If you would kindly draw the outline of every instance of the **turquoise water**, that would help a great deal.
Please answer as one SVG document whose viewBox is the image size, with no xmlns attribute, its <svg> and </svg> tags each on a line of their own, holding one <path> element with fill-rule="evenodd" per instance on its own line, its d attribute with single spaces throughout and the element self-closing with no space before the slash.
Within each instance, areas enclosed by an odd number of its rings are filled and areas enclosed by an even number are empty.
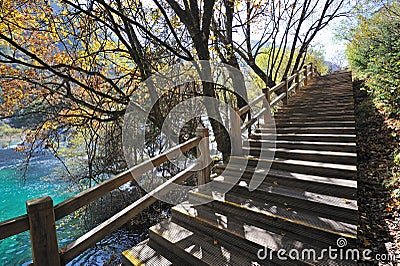
<svg viewBox="0 0 400 266">
<path fill-rule="evenodd" d="M 0 149 L 0 222 L 21 215 L 26 214 L 25 204 L 27 200 L 33 199 L 44 196 L 52 196 L 55 205 L 74 194 L 69 183 L 61 178 L 60 173 L 60 162 L 55 159 L 50 155 L 43 154 L 39 154 L 32 158 L 26 177 L 26 182 L 23 182 L 22 177 L 23 171 L 21 167 L 24 158 L 22 154 L 17 153 L 12 149 Z M 25 232 L 0 241 L 0 265 L 23 265 L 31 261 L 31 255 L 29 233 Z M 65 245 L 75 239 L 81 234 L 81 226 L 76 220 L 72 221 L 59 221 L 68 225 L 57 229 L 60 247 Z"/>
</svg>

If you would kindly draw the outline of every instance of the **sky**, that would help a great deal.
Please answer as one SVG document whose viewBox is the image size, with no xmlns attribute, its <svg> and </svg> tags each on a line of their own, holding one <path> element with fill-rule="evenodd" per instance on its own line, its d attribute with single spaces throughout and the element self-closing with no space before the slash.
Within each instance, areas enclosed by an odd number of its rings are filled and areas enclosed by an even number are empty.
<svg viewBox="0 0 400 266">
<path fill-rule="evenodd" d="M 331 26 L 328 26 L 320 32 L 318 33 L 313 42 L 314 46 L 316 44 L 322 44 L 323 47 L 325 51 L 325 60 L 335 63 L 338 63 L 334 61 L 342 60 L 345 53 L 346 47 L 346 45 L 344 41 L 340 41 L 334 38 L 336 24 L 332 24 Z M 347 60 L 345 60 L 344 64 L 347 64 Z"/>
</svg>

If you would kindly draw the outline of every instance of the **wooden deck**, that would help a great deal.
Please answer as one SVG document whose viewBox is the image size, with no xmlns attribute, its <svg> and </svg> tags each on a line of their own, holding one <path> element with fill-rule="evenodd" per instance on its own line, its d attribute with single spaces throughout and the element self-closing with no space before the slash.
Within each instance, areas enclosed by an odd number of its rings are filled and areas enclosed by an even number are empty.
<svg viewBox="0 0 400 266">
<path fill-rule="evenodd" d="M 318 265 L 356 265 L 355 261 L 349 260 L 331 259 L 327 255 L 318 260 L 307 258 L 282 260 L 275 252 L 284 248 L 288 252 L 293 249 L 301 254 L 302 250 L 313 249 L 318 254 L 330 246 L 335 249 L 339 238 L 345 238 L 347 242 L 344 248 L 356 248 L 356 240 L 358 216 L 356 196 L 357 192 L 356 169 L 357 158 L 355 140 L 354 103 L 351 77 L 349 73 L 341 73 L 318 78 L 304 88 L 275 114 L 276 131 L 263 127 L 258 128 L 246 141 L 249 156 L 232 156 L 230 166 L 218 165 L 213 169 L 214 175 L 213 189 L 206 191 L 195 191 L 191 192 L 189 201 L 172 208 L 172 218 L 150 228 L 150 239 L 122 253 L 124 265 Z M 261 167 L 271 162 L 266 158 L 260 158 L 263 142 L 272 142 L 277 146 L 270 149 L 275 153 L 270 172 Z M 250 192 L 248 188 L 250 179 L 255 175 L 267 174 L 262 184 L 254 191 Z M 236 177 L 241 179 L 227 194 L 217 193 L 219 188 L 230 182 L 231 177 Z M 197 206 L 192 203 L 211 198 L 215 199 L 209 203 Z M 273 255 L 265 259 L 261 258 L 265 250 Z M 271 134 L 276 137 L 276 141 L 271 140 Z"/>
</svg>

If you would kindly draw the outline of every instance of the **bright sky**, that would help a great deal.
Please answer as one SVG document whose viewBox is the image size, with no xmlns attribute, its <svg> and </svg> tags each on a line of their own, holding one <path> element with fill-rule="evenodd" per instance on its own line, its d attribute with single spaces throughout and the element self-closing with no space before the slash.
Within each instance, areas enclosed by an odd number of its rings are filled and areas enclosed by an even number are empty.
<svg viewBox="0 0 400 266">
<path fill-rule="evenodd" d="M 345 21 L 333 23 L 318 33 L 313 42 L 313 44 L 322 44 L 325 51 L 325 60 L 335 63 L 339 60 L 344 60 L 344 65 L 349 65 L 345 58 L 345 54 L 346 46 L 344 41 L 339 41 L 334 37 L 335 33 L 335 29 L 339 23 L 345 23 Z"/>
</svg>

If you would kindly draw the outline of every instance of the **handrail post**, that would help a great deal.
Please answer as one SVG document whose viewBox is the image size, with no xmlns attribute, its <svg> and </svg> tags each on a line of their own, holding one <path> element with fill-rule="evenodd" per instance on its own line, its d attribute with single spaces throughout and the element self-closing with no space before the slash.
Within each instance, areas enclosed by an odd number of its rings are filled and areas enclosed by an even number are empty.
<svg viewBox="0 0 400 266">
<path fill-rule="evenodd" d="M 283 100 L 284 105 L 286 105 L 288 103 L 289 95 L 289 84 L 288 79 L 289 78 L 285 77 L 285 86 L 286 96 Z"/>
<path fill-rule="evenodd" d="M 55 266 L 61 265 L 58 250 L 58 245 L 55 222 L 55 218 L 53 204 L 53 200 L 49 196 L 27 201 L 26 203 L 26 207 L 29 220 L 31 245 L 34 265 Z"/>
<path fill-rule="evenodd" d="M 242 153 L 242 147 L 241 130 L 239 110 L 238 108 L 234 108 L 230 110 L 230 119 L 231 123 L 230 134 L 232 147 L 231 148 L 231 155 L 241 155 Z"/>
<path fill-rule="evenodd" d="M 304 79 L 304 86 L 307 86 L 308 82 L 308 69 L 307 65 L 305 66 L 304 67 L 304 71 L 305 69 L 304 74 L 305 78 Z"/>
<path fill-rule="evenodd" d="M 313 63 L 310 63 L 310 69 L 311 73 L 310 77 L 311 81 L 314 77 L 314 70 Z"/>
<path fill-rule="evenodd" d="M 299 83 L 300 80 L 299 75 L 300 77 L 299 71 L 296 71 L 295 81 L 296 85 L 296 89 L 295 87 L 296 94 L 298 92 L 300 88 L 300 84 Z"/>
<path fill-rule="evenodd" d="M 247 114 L 247 119 L 249 123 L 251 120 L 251 109 L 250 109 Z M 251 125 L 248 129 L 248 137 L 250 137 L 251 133 Z"/>
<path fill-rule="evenodd" d="M 198 160 L 200 161 L 200 165 L 201 169 L 199 170 L 197 174 L 198 178 L 198 185 L 203 185 L 209 182 L 210 181 L 211 167 L 211 159 L 209 145 L 209 132 L 208 128 L 204 128 L 200 127 L 199 129 L 198 127 L 196 132 L 198 137 L 202 137 L 197 147 Z"/>
<path fill-rule="evenodd" d="M 268 108 L 268 107 L 270 103 L 270 96 L 269 89 L 268 87 L 263 89 L 263 92 L 265 96 L 263 99 L 263 108 Z M 270 118 L 268 112 L 264 112 L 264 124 L 266 125 L 269 121 Z"/>
</svg>

